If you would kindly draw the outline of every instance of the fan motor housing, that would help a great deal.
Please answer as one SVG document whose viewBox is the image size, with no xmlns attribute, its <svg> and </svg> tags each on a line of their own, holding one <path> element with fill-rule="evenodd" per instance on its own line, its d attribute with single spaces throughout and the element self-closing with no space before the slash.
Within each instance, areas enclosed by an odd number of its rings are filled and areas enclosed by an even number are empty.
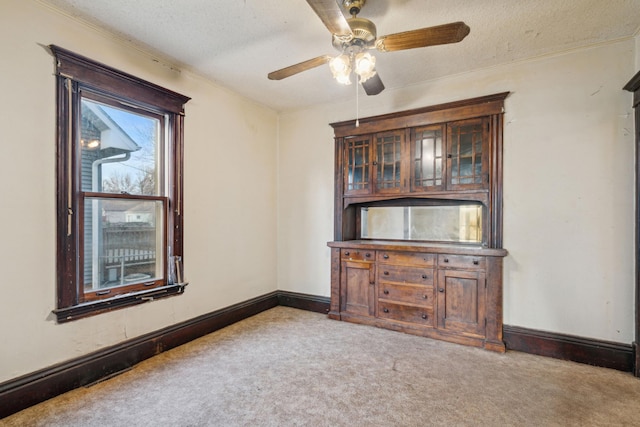
<svg viewBox="0 0 640 427">
<path fill-rule="evenodd" d="M 353 35 L 345 36 L 333 35 L 332 45 L 339 51 L 347 53 L 356 53 L 373 47 L 377 37 L 377 30 L 375 24 L 368 19 L 354 17 L 347 19 Z"/>
</svg>

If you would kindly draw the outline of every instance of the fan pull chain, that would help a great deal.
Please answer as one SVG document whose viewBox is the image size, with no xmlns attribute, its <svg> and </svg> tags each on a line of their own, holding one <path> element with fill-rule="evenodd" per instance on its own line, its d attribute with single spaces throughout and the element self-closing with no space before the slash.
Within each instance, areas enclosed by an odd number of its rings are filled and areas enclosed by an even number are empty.
<svg viewBox="0 0 640 427">
<path fill-rule="evenodd" d="M 359 127 L 359 92 L 358 88 L 359 84 L 359 79 L 360 78 L 356 77 L 356 82 L 355 86 L 356 90 L 356 120 L 355 124 L 356 128 Z"/>
</svg>

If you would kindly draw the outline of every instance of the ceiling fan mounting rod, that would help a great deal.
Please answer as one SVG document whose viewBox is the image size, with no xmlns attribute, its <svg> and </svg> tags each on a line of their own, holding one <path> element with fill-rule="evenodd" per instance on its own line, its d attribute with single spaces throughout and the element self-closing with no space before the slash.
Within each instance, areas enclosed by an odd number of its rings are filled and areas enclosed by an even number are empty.
<svg viewBox="0 0 640 427">
<path fill-rule="evenodd" d="M 358 14 L 366 2 L 366 0 L 343 0 L 342 3 L 344 8 L 349 11 L 353 18 L 354 17 Z"/>
</svg>

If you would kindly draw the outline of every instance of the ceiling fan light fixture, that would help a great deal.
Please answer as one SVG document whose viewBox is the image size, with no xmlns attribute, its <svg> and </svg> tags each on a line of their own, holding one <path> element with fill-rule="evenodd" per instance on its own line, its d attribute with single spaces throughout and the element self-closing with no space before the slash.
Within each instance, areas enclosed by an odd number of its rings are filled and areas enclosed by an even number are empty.
<svg viewBox="0 0 640 427">
<path fill-rule="evenodd" d="M 350 74 L 352 70 L 351 66 L 351 62 L 349 56 L 343 54 L 333 58 L 329 63 L 330 68 L 332 72 L 333 76 L 338 82 L 342 84 L 347 85 L 351 84 Z"/>
<path fill-rule="evenodd" d="M 363 82 L 374 76 L 376 74 L 375 67 L 376 58 L 367 52 L 359 52 L 355 57 L 355 72 L 360 78 L 360 82 Z"/>
</svg>

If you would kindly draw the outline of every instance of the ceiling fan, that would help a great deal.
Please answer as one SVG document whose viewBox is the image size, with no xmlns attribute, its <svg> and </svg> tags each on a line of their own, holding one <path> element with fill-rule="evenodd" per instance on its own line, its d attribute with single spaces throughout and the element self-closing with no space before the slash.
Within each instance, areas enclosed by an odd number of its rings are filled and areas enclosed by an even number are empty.
<svg viewBox="0 0 640 427">
<path fill-rule="evenodd" d="M 335 57 L 324 55 L 269 73 L 268 78 L 272 80 L 280 80 L 324 64 L 329 63 L 332 72 L 337 81 L 344 84 L 351 84 L 350 75 L 353 70 L 368 95 L 376 95 L 384 89 L 384 85 L 375 69 L 375 58 L 366 51 L 376 49 L 381 52 L 388 52 L 460 42 L 469 34 L 470 28 L 463 22 L 457 22 L 382 36 L 378 37 L 375 25 L 370 20 L 356 17 L 367 0 L 307 0 L 307 2 L 332 34 L 332 44 L 341 54 Z M 350 14 L 350 18 L 345 18 L 339 3 Z"/>
</svg>

